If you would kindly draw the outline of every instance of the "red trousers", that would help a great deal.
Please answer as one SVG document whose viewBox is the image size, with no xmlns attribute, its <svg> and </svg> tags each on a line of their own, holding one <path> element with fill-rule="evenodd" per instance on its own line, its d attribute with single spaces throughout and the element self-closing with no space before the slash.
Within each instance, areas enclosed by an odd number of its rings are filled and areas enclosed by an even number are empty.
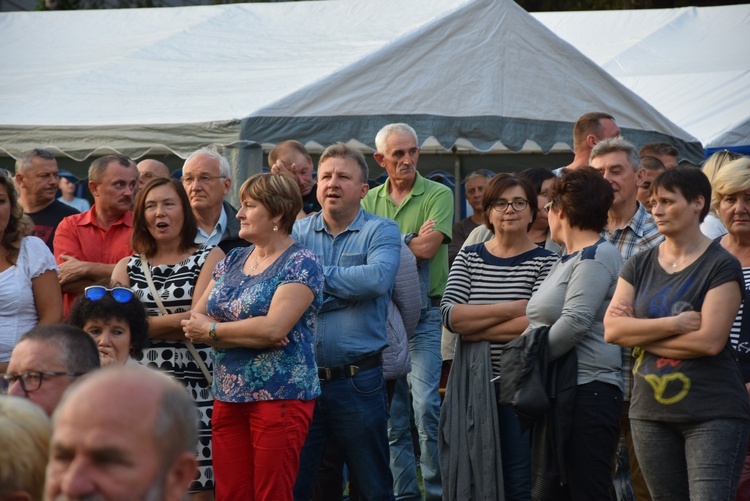
<svg viewBox="0 0 750 501">
<path fill-rule="evenodd" d="M 305 441 L 312 418 L 315 401 L 279 400 L 244 403 L 228 403 L 215 400 L 212 418 L 213 462 L 216 490 L 216 501 L 293 500 L 293 490 L 299 467 L 300 452 Z"/>
</svg>

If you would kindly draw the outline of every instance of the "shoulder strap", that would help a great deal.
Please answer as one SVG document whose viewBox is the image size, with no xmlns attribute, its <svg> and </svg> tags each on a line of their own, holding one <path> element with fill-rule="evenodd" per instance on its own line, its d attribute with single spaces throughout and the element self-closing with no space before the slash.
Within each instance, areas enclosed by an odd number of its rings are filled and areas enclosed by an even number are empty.
<svg viewBox="0 0 750 501">
<path fill-rule="evenodd" d="M 168 313 L 162 302 L 160 297 L 155 287 L 150 271 L 149 266 L 145 258 L 141 257 L 141 267 L 147 282 L 149 289 L 154 300 L 162 315 L 167 315 Z M 210 385 L 212 385 L 212 377 L 210 372 L 200 356 L 192 342 L 186 339 L 183 342 L 195 360 L 204 376 Z"/>
</svg>

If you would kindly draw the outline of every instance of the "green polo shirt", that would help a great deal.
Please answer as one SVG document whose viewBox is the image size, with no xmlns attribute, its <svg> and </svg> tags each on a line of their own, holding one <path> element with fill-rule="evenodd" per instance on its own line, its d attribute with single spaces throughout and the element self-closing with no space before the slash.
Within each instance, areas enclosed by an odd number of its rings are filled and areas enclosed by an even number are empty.
<svg viewBox="0 0 750 501">
<path fill-rule="evenodd" d="M 440 232 L 444 235 L 443 242 L 438 251 L 430 262 L 430 296 L 442 296 L 446 285 L 448 274 L 448 245 L 451 241 L 451 235 L 454 211 L 453 195 L 450 189 L 439 183 L 426 179 L 417 173 L 413 188 L 398 207 L 389 196 L 390 179 L 386 180 L 384 184 L 369 191 L 361 204 L 365 210 L 376 215 L 396 220 L 402 234 L 417 233 L 424 222 L 433 219 L 436 223 L 434 230 Z"/>
</svg>

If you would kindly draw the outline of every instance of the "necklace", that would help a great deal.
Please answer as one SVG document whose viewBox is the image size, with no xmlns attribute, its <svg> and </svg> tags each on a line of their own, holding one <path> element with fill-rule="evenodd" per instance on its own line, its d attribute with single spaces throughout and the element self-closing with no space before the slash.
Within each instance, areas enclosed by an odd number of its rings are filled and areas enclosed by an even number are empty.
<svg viewBox="0 0 750 501">
<path fill-rule="evenodd" d="M 702 239 L 698 241 L 698 242 L 690 251 L 682 256 L 679 260 L 675 261 L 670 265 L 673 269 L 677 268 L 680 264 L 698 248 L 702 242 Z"/>
<path fill-rule="evenodd" d="M 268 257 L 276 253 L 276 252 L 284 243 L 286 239 L 284 239 L 284 240 L 274 247 L 274 249 L 270 252 L 266 254 L 263 258 L 259 259 L 255 258 L 255 262 L 251 267 L 251 271 L 255 271 L 259 265 L 265 261 Z M 255 254 L 255 250 L 254 249 L 253 254 Z"/>
</svg>

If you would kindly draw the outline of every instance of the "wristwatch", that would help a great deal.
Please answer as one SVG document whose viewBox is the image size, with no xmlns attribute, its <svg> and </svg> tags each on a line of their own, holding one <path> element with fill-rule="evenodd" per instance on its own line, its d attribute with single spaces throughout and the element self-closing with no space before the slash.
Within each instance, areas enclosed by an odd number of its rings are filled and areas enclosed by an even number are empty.
<svg viewBox="0 0 750 501">
<path fill-rule="evenodd" d="M 209 332 L 208 334 L 212 341 L 216 342 L 220 342 L 219 341 L 216 334 L 216 328 L 217 322 L 213 322 L 210 327 Z"/>
<path fill-rule="evenodd" d="M 410 242 L 413 238 L 418 236 L 418 234 L 416 233 L 408 233 L 403 235 L 403 240 L 406 245 L 409 245 Z"/>
</svg>

